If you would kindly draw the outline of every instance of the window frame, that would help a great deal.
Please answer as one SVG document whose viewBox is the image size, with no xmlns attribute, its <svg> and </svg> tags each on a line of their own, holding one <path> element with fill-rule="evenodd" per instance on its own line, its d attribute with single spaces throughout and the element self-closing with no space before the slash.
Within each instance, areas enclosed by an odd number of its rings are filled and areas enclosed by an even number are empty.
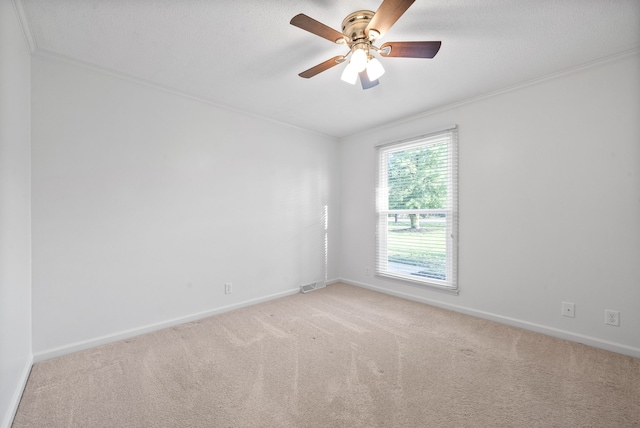
<svg viewBox="0 0 640 428">
<path fill-rule="evenodd" d="M 376 225 L 375 272 L 376 276 L 392 279 L 453 294 L 459 294 L 457 275 L 458 241 L 458 129 L 456 125 L 439 131 L 404 140 L 381 145 L 376 147 L 376 193 L 375 197 Z M 447 208 L 429 209 L 389 209 L 388 176 L 388 158 L 389 154 L 445 142 L 447 146 Z M 430 214 L 445 215 L 446 219 L 446 280 L 424 277 L 418 277 L 388 270 L 388 216 L 395 214 L 410 214 Z"/>
</svg>

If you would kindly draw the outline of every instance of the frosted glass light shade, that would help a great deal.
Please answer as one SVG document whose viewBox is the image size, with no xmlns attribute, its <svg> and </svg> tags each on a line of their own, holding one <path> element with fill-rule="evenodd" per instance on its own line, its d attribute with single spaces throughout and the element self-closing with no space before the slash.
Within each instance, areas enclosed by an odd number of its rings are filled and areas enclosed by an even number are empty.
<svg viewBox="0 0 640 428">
<path fill-rule="evenodd" d="M 376 80 L 383 75 L 385 71 L 382 65 L 376 58 L 372 58 L 368 63 L 366 67 L 368 78 L 372 81 Z"/>
<path fill-rule="evenodd" d="M 342 75 L 341 76 L 341 80 L 342 80 L 353 85 L 354 84 L 356 83 L 358 76 L 358 72 L 355 68 L 350 61 L 347 65 L 343 71 Z"/>
<path fill-rule="evenodd" d="M 367 65 L 367 54 L 364 50 L 360 49 L 356 49 L 353 53 L 350 62 L 355 68 L 359 72 L 364 71 Z"/>
</svg>

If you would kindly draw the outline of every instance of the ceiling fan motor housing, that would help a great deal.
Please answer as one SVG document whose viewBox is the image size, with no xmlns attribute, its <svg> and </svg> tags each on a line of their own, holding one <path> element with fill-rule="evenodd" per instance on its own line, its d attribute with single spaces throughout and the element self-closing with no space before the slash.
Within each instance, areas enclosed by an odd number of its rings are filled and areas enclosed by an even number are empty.
<svg viewBox="0 0 640 428">
<path fill-rule="evenodd" d="M 350 14 L 342 21 L 342 33 L 347 37 L 349 46 L 359 42 L 368 42 L 370 38 L 370 35 L 365 34 L 365 30 L 374 15 L 374 11 L 364 10 L 360 10 Z M 373 34 L 373 31 L 369 32 Z"/>
</svg>

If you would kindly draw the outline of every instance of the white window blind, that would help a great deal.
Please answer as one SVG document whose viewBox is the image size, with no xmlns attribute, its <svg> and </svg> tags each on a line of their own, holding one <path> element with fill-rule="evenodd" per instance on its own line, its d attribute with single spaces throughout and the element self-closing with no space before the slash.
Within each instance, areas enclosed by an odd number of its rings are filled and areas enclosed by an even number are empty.
<svg viewBox="0 0 640 428">
<path fill-rule="evenodd" d="M 458 168 L 457 149 L 457 127 L 444 131 L 410 140 L 378 147 L 378 179 L 376 205 L 378 219 L 376 238 L 376 274 L 392 277 L 451 291 L 457 291 L 457 227 L 458 223 L 457 202 L 457 172 Z"/>
</svg>

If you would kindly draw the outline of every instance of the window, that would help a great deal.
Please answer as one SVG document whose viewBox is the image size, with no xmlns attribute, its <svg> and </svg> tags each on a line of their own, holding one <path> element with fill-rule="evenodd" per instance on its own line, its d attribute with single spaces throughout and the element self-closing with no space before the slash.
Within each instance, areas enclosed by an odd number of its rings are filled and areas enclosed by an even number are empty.
<svg viewBox="0 0 640 428">
<path fill-rule="evenodd" d="M 453 292 L 457 290 L 457 127 L 448 130 L 410 140 L 378 147 L 378 180 L 376 206 L 378 218 L 376 240 L 376 271 L 378 275 L 396 278 Z"/>
</svg>

